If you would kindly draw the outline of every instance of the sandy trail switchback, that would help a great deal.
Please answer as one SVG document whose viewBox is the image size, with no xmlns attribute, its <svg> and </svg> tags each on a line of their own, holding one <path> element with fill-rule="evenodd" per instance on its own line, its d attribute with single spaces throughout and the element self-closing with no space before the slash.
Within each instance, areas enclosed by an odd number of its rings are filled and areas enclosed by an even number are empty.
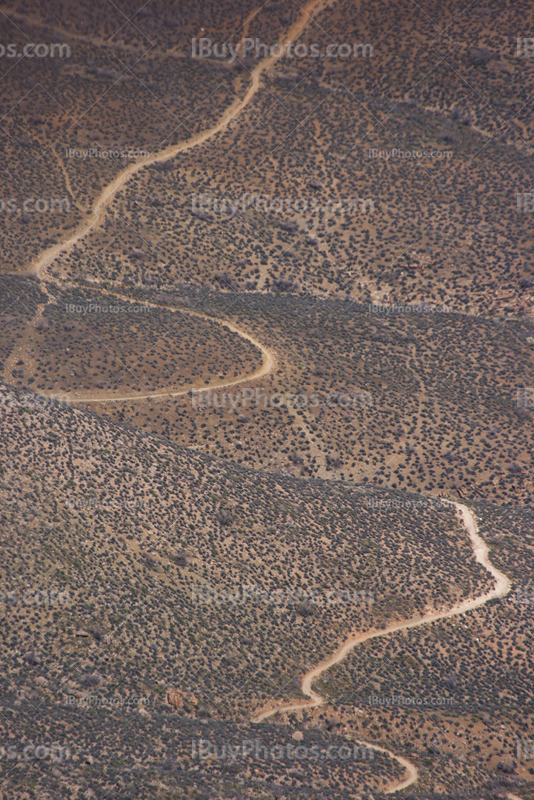
<svg viewBox="0 0 534 800">
<path fill-rule="evenodd" d="M 323 673 L 343 660 L 357 645 L 369 640 L 390 635 L 398 631 L 420 627 L 429 623 L 459 615 L 482 606 L 490 600 L 505 596 L 511 589 L 510 579 L 490 562 L 487 545 L 479 534 L 475 516 L 471 509 L 461 503 L 450 503 L 455 506 L 470 538 L 475 558 L 492 576 L 495 580 L 494 588 L 479 597 L 467 599 L 446 610 L 436 611 L 424 616 L 396 623 L 384 629 L 368 631 L 351 636 L 327 659 L 307 672 L 302 679 L 301 690 L 310 700 L 304 703 L 280 704 L 263 710 L 254 717 L 252 721 L 258 723 L 278 713 L 287 713 L 304 709 L 310 709 L 324 704 L 327 700 L 313 689 L 313 682 Z M 408 772 L 406 779 L 388 789 L 386 793 L 391 794 L 408 787 L 417 781 L 419 775 L 417 767 L 405 759 L 388 750 L 366 742 L 357 742 L 387 755 L 401 763 Z"/>
</svg>

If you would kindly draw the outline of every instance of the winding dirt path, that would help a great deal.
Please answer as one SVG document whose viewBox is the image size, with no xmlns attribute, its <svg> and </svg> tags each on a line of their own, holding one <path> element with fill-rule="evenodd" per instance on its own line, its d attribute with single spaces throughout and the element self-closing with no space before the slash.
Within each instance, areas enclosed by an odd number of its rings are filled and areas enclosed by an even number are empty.
<svg viewBox="0 0 534 800">
<path fill-rule="evenodd" d="M 90 213 L 72 237 L 45 250 L 31 266 L 28 274 L 36 275 L 42 280 L 46 275 L 46 270 L 59 255 L 71 249 L 102 221 L 106 208 L 131 177 L 146 166 L 167 160 L 202 144 L 226 129 L 231 122 L 239 116 L 252 100 L 262 85 L 260 79 L 261 75 L 280 59 L 275 56 L 269 56 L 258 63 L 250 73 L 251 83 L 243 99 L 236 98 L 213 127 L 178 144 L 165 150 L 151 155 L 144 159 L 131 164 L 126 168 L 109 184 L 105 187 L 94 203 Z M 330 0 L 310 0 L 303 9 L 299 18 L 280 41 L 283 46 L 296 40 L 310 23 L 312 12 L 320 10 Z"/>
<path fill-rule="evenodd" d="M 454 505 L 469 535 L 476 560 L 495 578 L 495 587 L 480 597 L 467 599 L 444 611 L 436 611 L 424 616 L 393 624 L 385 629 L 369 631 L 352 636 L 341 645 L 330 658 L 322 662 L 304 675 L 301 687 L 302 693 L 311 700 L 304 703 L 281 704 L 265 709 L 253 717 L 252 721 L 258 723 L 276 714 L 314 708 L 326 703 L 326 699 L 313 689 L 313 683 L 321 674 L 342 661 L 357 645 L 369 640 L 386 636 L 399 631 L 415 628 L 438 620 L 450 618 L 482 606 L 490 600 L 505 596 L 511 589 L 510 579 L 490 562 L 486 543 L 479 534 L 474 513 L 465 505 L 445 500 Z M 408 787 L 418 780 L 419 774 L 417 767 L 405 759 L 384 748 L 364 742 L 357 742 L 380 752 L 385 753 L 403 765 L 409 773 L 403 782 L 388 789 L 386 793 L 391 794 Z"/>
<path fill-rule="evenodd" d="M 115 395 L 108 391 L 104 392 L 92 392 L 86 397 L 81 398 L 73 391 L 73 398 L 75 403 L 96 403 L 110 401 L 131 401 L 183 396 L 188 394 L 192 389 L 219 389 L 234 386 L 264 377 L 271 372 L 275 364 L 275 360 L 271 351 L 257 339 L 232 323 L 226 320 L 210 316 L 201 312 L 155 303 L 148 302 L 143 300 L 138 302 L 145 306 L 192 316 L 218 324 L 227 328 L 248 341 L 262 352 L 262 365 L 253 372 L 231 380 L 222 379 L 211 383 L 207 386 L 203 383 L 199 384 L 192 384 L 184 388 L 169 387 L 143 394 Z M 111 292 L 107 292 L 112 296 L 130 303 L 136 302 L 131 298 Z"/>
<path fill-rule="evenodd" d="M 252 721 L 258 723 L 275 715 L 323 705 L 327 700 L 313 689 L 313 683 L 321 674 L 342 661 L 359 643 L 455 616 L 480 607 L 492 599 L 504 596 L 510 591 L 510 580 L 489 561 L 487 545 L 478 533 L 475 516 L 467 506 L 453 502 L 470 537 L 475 558 L 496 579 L 494 588 L 482 596 L 466 600 L 445 611 L 437 611 L 427 615 L 394 624 L 385 629 L 368 631 L 351 636 L 334 653 L 331 657 L 306 673 L 302 681 L 302 693 L 311 699 L 306 703 L 281 704 L 265 709 L 256 715 Z M 70 238 L 45 250 L 31 266 L 28 273 L 36 276 L 43 282 L 50 266 L 59 255 L 67 252 L 102 222 L 106 208 L 131 177 L 145 167 L 174 157 L 206 142 L 225 130 L 246 108 L 261 87 L 260 76 L 279 59 L 272 56 L 261 61 L 251 72 L 251 83 L 242 100 L 236 98 L 213 127 L 174 146 L 131 164 L 106 186 L 94 202 L 92 210 L 83 223 Z M 205 387 L 169 388 L 146 394 L 125 395 L 115 397 L 94 395 L 84 398 L 76 398 L 76 402 L 83 403 L 103 402 L 107 400 L 130 401 L 161 397 L 174 397 L 186 394 L 193 388 L 223 388 L 262 377 L 272 370 L 274 362 L 271 352 L 256 339 L 229 322 L 187 309 L 179 309 L 158 304 L 145 304 L 203 318 L 223 325 L 249 341 L 262 352 L 263 364 L 255 373 L 229 382 L 220 381 Z M 416 766 L 406 759 L 385 748 L 365 742 L 358 742 L 378 752 L 384 753 L 402 765 L 407 771 L 406 779 L 389 788 L 386 793 L 391 794 L 414 784 L 420 776 Z M 312 12 L 321 10 L 330 0 L 310 0 L 303 9 L 300 17 L 280 41 L 282 45 L 295 41 L 310 23 Z M 113 295 L 132 303 L 132 298 Z M 253 16 L 255 12 L 246 20 L 247 28 Z M 39 309 L 41 315 L 46 304 Z"/>
<path fill-rule="evenodd" d="M 46 285 L 45 280 L 57 283 L 46 274 L 48 269 L 57 257 L 68 252 L 103 220 L 106 208 L 131 177 L 144 168 L 158 162 L 167 160 L 202 144 L 225 130 L 232 121 L 236 119 L 249 104 L 261 87 L 260 76 L 279 59 L 275 56 L 269 56 L 257 64 L 250 74 L 251 82 L 242 100 L 236 98 L 213 127 L 174 146 L 131 164 L 104 188 L 93 204 L 91 212 L 70 238 L 54 245 L 43 251 L 30 267 L 27 274 L 34 275 L 40 280 L 42 289 L 49 296 L 49 302 L 55 302 L 55 298 Z M 168 396 L 173 397 L 186 394 L 193 388 L 223 388 L 262 377 L 272 370 L 274 362 L 271 352 L 256 339 L 229 322 L 220 321 L 231 330 L 248 340 L 262 352 L 263 365 L 254 373 L 229 382 L 219 381 L 203 387 L 191 386 L 185 389 L 167 388 L 152 393 L 115 396 L 93 393 L 85 398 L 76 398 L 77 402 L 91 403 L 109 400 L 123 401 L 140 400 Z M 312 20 L 312 13 L 320 10 L 331 0 L 310 0 L 303 9 L 298 19 L 279 43 L 284 47 L 298 38 Z M 14 349 L 6 361 L 6 375 L 11 372 L 20 354 L 19 347 Z M 244 37 L 248 32 L 250 23 L 262 8 L 250 12 L 244 23 Z M 46 307 L 47 303 L 39 306 L 35 321 L 41 318 Z M 131 298 L 121 298 L 132 303 Z M 184 311 L 190 315 L 196 312 Z"/>
</svg>

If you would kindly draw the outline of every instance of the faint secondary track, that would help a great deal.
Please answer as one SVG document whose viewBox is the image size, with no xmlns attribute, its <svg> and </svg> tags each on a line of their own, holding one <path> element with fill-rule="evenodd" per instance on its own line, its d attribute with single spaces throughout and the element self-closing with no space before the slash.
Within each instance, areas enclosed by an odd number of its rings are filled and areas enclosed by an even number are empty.
<svg viewBox="0 0 534 800">
<path fill-rule="evenodd" d="M 495 579 L 495 588 L 477 598 L 470 598 L 445 611 L 434 612 L 425 616 L 393 624 L 386 629 L 369 631 L 352 636 L 343 643 L 328 660 L 322 662 L 304 675 L 301 686 L 302 693 L 310 698 L 310 702 L 281 705 L 265 709 L 255 716 L 251 721 L 258 723 L 278 713 L 285 713 L 318 707 L 326 702 L 325 698 L 313 689 L 312 684 L 321 674 L 342 661 L 357 645 L 369 640 L 386 636 L 399 631 L 415 628 L 436 621 L 456 616 L 479 607 L 493 599 L 503 597 L 510 591 L 511 586 L 510 579 L 491 563 L 488 556 L 488 547 L 478 532 L 475 514 L 466 506 L 457 502 L 446 501 L 455 506 L 470 537 L 475 558 Z M 419 772 L 414 764 L 386 749 L 366 742 L 357 742 L 380 752 L 385 753 L 403 765 L 409 773 L 407 779 L 387 790 L 388 795 L 408 787 L 418 780 Z"/>
<path fill-rule="evenodd" d="M 30 15 L 20 13 L 16 8 L 4 7 L 0 6 L 0 14 L 4 15 L 9 21 L 15 20 L 44 30 L 48 30 L 55 34 L 91 45 L 95 47 L 101 47 L 118 53 L 127 52 L 138 54 L 143 51 L 148 54 L 155 46 L 137 45 L 130 45 L 123 42 L 113 42 L 112 37 L 107 39 L 100 37 L 89 36 L 65 29 Z M 249 14 L 243 24 L 242 39 L 248 37 L 250 23 L 262 9 L 261 5 Z M 189 51 L 178 52 L 175 48 L 163 51 L 163 57 L 173 57 L 185 59 L 191 57 Z"/>
</svg>

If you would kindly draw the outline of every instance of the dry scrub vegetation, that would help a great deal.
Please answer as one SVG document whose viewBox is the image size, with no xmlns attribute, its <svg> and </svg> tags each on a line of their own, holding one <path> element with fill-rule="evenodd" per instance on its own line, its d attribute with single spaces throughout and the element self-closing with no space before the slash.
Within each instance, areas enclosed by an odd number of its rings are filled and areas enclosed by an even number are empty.
<svg viewBox="0 0 534 800">
<path fill-rule="evenodd" d="M 24 332 L 24 363 L 12 372 L 11 379 L 17 378 L 19 383 L 28 384 L 37 392 L 68 392 L 74 401 L 77 395 L 114 398 L 126 393 L 141 394 L 166 389 L 178 390 L 191 385 L 202 387 L 214 380 L 230 380 L 252 374 L 261 363 L 261 353 L 250 343 L 235 333 L 211 320 L 192 316 L 186 312 L 177 314 L 138 303 L 129 303 L 95 290 L 62 295 L 61 304 L 49 305 L 40 319 Z"/>
<path fill-rule="evenodd" d="M 253 467 L 285 474 L 342 479 L 412 491 L 426 491 L 463 498 L 473 496 L 494 501 L 532 502 L 531 410 L 518 403 L 518 390 L 534 383 L 531 327 L 517 320 L 496 320 L 433 312 L 384 315 L 370 313 L 368 306 L 316 299 L 196 292 L 183 285 L 180 295 L 168 290 L 163 302 L 231 321 L 275 350 L 276 368 L 269 376 L 227 390 L 235 399 L 247 387 L 268 397 L 306 394 L 307 406 L 290 408 L 252 399 L 234 409 L 229 400 L 222 406 L 224 390 L 219 388 L 207 408 L 193 407 L 191 396 L 142 402 L 104 403 L 90 407 L 100 414 L 125 421 L 176 442 Z M 162 352 L 174 341 L 175 327 L 168 336 L 169 314 L 153 309 L 135 323 L 148 345 L 152 330 L 159 333 Z M 251 372 L 262 361 L 247 342 L 226 331 L 224 338 L 214 331 L 220 349 L 227 340 L 243 356 L 229 376 Z M 153 358 L 140 358 L 133 339 L 125 342 L 115 365 L 114 379 L 132 380 L 131 374 Z M 83 318 L 69 336 L 82 340 L 91 333 L 104 343 L 103 324 Z M 326 398 L 340 394 L 354 396 L 360 391 L 372 395 L 372 405 L 332 401 L 328 408 Z M 225 371 L 205 358 L 201 375 L 207 386 L 217 382 Z M 132 303 L 142 304 L 162 295 L 133 291 Z M 75 355 L 58 352 L 56 366 L 77 364 Z M 74 391 L 87 384 L 81 378 L 67 382 Z M 180 316 L 185 338 L 193 320 Z M 112 294 L 101 293 L 102 302 L 114 303 Z M 54 389 L 68 385 L 58 380 L 45 388 Z M 313 394 L 324 404 L 312 406 Z M 192 386 L 199 374 L 188 373 Z M 61 309 L 49 313 L 61 317 Z"/>
<path fill-rule="evenodd" d="M 212 284 L 222 280 L 230 287 L 335 293 L 390 302 L 434 301 L 468 313 L 530 313 L 534 276 L 528 262 L 531 245 L 529 215 L 517 213 L 517 193 L 529 191 L 530 122 L 526 108 L 532 67 L 531 60 L 515 56 L 517 30 L 524 29 L 526 9 L 522 3 L 505 10 L 497 7 L 452 14 L 455 33 L 426 42 L 434 15 L 384 2 L 361 8 L 356 20 L 340 2 L 326 9 L 303 36 L 308 45 L 325 38 L 323 31 L 336 31 L 333 41 L 340 41 L 341 19 L 343 41 L 372 43 L 374 57 L 323 59 L 282 59 L 262 80 L 266 86 L 243 112 L 242 119 L 205 146 L 190 151 L 168 162 L 168 172 L 153 167 L 138 173 L 114 199 L 104 226 L 87 237 L 81 246 L 84 268 L 94 275 L 152 283 L 181 279 Z M 192 196 L 208 192 L 213 200 L 239 201 L 246 192 L 273 198 L 314 201 L 320 206 L 343 199 L 371 199 L 375 212 L 326 213 L 257 211 L 254 206 L 230 219 L 228 214 L 192 214 Z M 369 158 L 369 149 L 381 150 L 451 151 L 451 158 L 403 159 Z M 252 22 L 249 34 L 269 42 L 278 30 L 268 6 Z M 67 256 L 58 259 L 57 270 L 65 277 L 77 275 L 76 261 Z M 199 69 L 229 72 L 220 59 L 201 59 Z M 142 262 L 131 258 L 134 249 L 144 250 Z M 476 48 L 465 45 L 466 29 Z"/>
<path fill-rule="evenodd" d="M 10 310 L 26 320 L 26 329 L 8 337 L 21 336 L 26 354 L 5 379 L 46 392 L 68 391 L 73 403 L 80 396 L 108 399 L 90 409 L 183 444 L 254 467 L 303 476 L 333 477 L 415 491 L 431 491 L 454 496 L 531 502 L 531 411 L 518 403 L 518 391 L 534 382 L 530 327 L 517 320 L 493 320 L 436 312 L 391 314 L 389 318 L 354 303 L 278 297 L 195 292 L 183 284 L 181 293 L 133 292 L 131 303 L 88 285 L 73 292 L 63 292 L 57 305 L 48 306 L 38 324 L 28 325 L 27 304 L 15 303 Z M 262 362 L 261 353 L 249 342 L 217 322 L 226 318 L 276 351 L 276 368 L 271 374 L 225 391 L 237 399 L 245 387 L 269 397 L 305 394 L 307 399 L 279 405 L 261 399 L 222 405 L 225 389 L 219 389 L 206 408 L 194 407 L 191 396 L 112 402 L 129 391 L 141 394 L 165 388 L 203 388 L 252 375 Z M 147 301 L 165 304 L 170 309 L 149 307 L 146 313 L 74 313 L 66 310 L 71 304 L 80 309 L 90 304 L 138 309 Z M 370 395 L 370 404 L 334 400 L 338 394 L 355 397 L 359 391 Z M 187 314 L 187 310 L 205 314 L 206 320 Z"/>
<path fill-rule="evenodd" d="M 476 503 L 474 508 L 480 519 L 480 532 L 488 539 L 492 563 L 512 577 L 513 585 L 510 595 L 462 616 L 371 642 L 354 650 L 346 660 L 323 676 L 317 686 L 327 695 L 338 715 L 338 731 L 344 725 L 352 734 L 373 742 L 382 743 L 416 762 L 422 769 L 421 790 L 437 794 L 483 790 L 489 796 L 500 791 L 528 791 L 527 784 L 532 781 L 532 762 L 518 754 L 518 743 L 533 739 L 530 661 L 533 643 L 532 625 L 534 608 L 533 559 L 534 529 L 531 511 L 514 508 L 505 509 L 485 503 Z M 424 706 L 385 706 L 386 700 L 393 696 L 423 700 Z M 370 702 L 369 696 L 376 696 L 380 702 Z"/>
<path fill-rule="evenodd" d="M 4 644 L 10 653 L 4 665 L 4 699 L 10 711 L 4 725 L 9 742 L 31 728 L 34 741 L 46 718 L 46 733 L 56 741 L 67 741 L 80 760 L 75 772 L 87 787 L 98 774 L 100 785 L 107 785 L 119 767 L 108 755 L 114 741 L 114 759 L 132 759 L 132 748 L 109 728 L 108 709 L 84 710 L 82 735 L 80 707 L 65 711 L 65 694 L 82 704 L 91 695 L 121 701 L 150 696 L 149 719 L 158 720 L 157 756 L 138 754 L 143 780 L 153 780 L 178 759 L 180 787 L 202 786 L 202 774 L 188 777 L 188 730 L 200 719 L 217 731 L 216 721 L 245 720 L 258 705 L 274 696 L 299 697 L 300 677 L 308 666 L 328 654 L 348 630 L 375 627 L 487 590 L 491 581 L 474 560 L 464 531 L 450 511 L 429 500 L 416 514 L 402 507 L 385 516 L 369 506 L 370 493 L 360 488 L 257 474 L 159 441 L 69 407 L 33 408 L 24 392 L 2 389 L 3 428 L 7 447 L 1 473 Z M 305 764 L 298 773 L 335 799 L 348 778 L 344 768 Z M 381 758 L 369 764 L 351 766 L 351 776 L 365 773 L 360 786 L 378 790 L 399 774 L 399 766 Z M 321 601 L 332 590 L 370 593 L 374 602 L 342 602 L 329 606 Z M 285 598 L 290 589 L 292 602 L 240 601 L 239 594 L 247 585 Z M 217 592 L 218 602 L 196 603 L 202 584 Z M 144 720 L 134 723 L 140 743 L 153 727 Z M 209 780 L 219 780 L 220 763 L 207 765 Z M 12 787 L 27 790 L 27 777 L 17 773 Z M 238 594 L 236 605 L 221 599 L 223 592 Z M 41 773 L 42 786 L 56 786 L 52 776 Z M 405 500 L 407 494 L 381 494 L 381 499 Z M 260 728 L 263 735 L 283 735 L 268 726 Z M 320 742 L 324 736 L 319 726 L 309 734 Z M 62 602 L 50 600 L 52 590 L 61 592 Z M 315 589 L 319 603 L 305 597 Z M 177 710 L 183 731 L 177 738 Z M 57 770 L 55 779 L 72 781 Z M 282 766 L 282 784 L 289 779 Z"/>
<path fill-rule="evenodd" d="M 0 727 L 0 800 L 90 800 L 95 797 L 227 800 L 383 800 L 385 791 L 407 776 L 398 761 L 380 754 L 371 761 L 201 761 L 192 758 L 191 740 L 205 738 L 220 745 L 258 738 L 267 746 L 293 741 L 321 748 L 367 740 L 408 759 L 420 770 L 413 800 L 496 800 L 509 792 L 533 800 L 533 761 L 519 757 L 518 742 L 533 742 L 530 653 L 532 649 L 532 410 L 517 393 L 534 386 L 532 233 L 529 214 L 519 211 L 518 195 L 531 191 L 533 137 L 530 98 L 534 60 L 516 55 L 517 39 L 534 31 L 532 6 L 524 0 L 479 4 L 327 1 L 299 38 L 300 43 L 370 43 L 373 57 L 282 59 L 261 74 L 259 90 L 242 109 L 257 59 L 191 59 L 191 39 L 202 36 L 236 46 L 244 35 L 273 45 L 304 13 L 295 2 L 152 0 L 141 8 L 100 0 L 35 2 L 2 7 L 0 41 L 68 42 L 69 57 L 0 59 L 2 86 L 0 221 L 4 248 L 0 276 L 0 509 L 2 653 Z M 464 615 L 366 642 L 316 682 L 328 704 L 252 726 L 250 717 L 275 699 L 302 702 L 301 677 L 355 632 L 374 629 L 482 594 L 493 586 L 451 508 L 436 501 L 446 496 L 473 503 L 494 564 L 513 580 L 511 595 Z M 305 395 L 308 403 L 194 408 L 190 394 L 121 401 L 119 397 L 224 385 L 235 399 L 245 388 L 269 396 Z M 10 761 L 2 748 L 30 743 L 69 746 L 73 757 L 65 763 Z M 83 229 L 93 219 L 92 230 L 55 257 L 39 281 L 30 274 L 37 258 Z M 214 136 L 171 158 L 164 151 L 213 129 L 234 102 L 237 116 Z M 136 307 L 151 303 L 148 312 L 85 313 L 67 309 L 92 305 Z M 431 700 L 413 708 L 369 702 L 369 695 Z M 198 207 L 200 194 L 238 204 L 237 213 Z M 394 149 L 450 153 L 433 158 L 372 157 Z M 292 204 L 280 211 L 242 202 L 252 195 Z M 119 177 L 129 178 L 92 217 L 96 200 Z M 323 405 L 328 396 L 360 394 L 372 401 Z M 126 152 L 118 157 L 68 156 L 91 149 Z M 275 367 L 260 379 L 253 379 L 264 359 L 269 348 Z M 61 203 L 45 213 L 24 202 Z M 141 151 L 163 157 L 143 168 Z M 48 401 L 47 396 L 65 394 L 72 407 Z M 390 307 L 415 305 L 422 311 L 392 312 Z"/>
<path fill-rule="evenodd" d="M 472 557 L 470 543 L 450 510 L 430 501 L 418 508 L 398 508 L 382 514 L 368 503 L 375 493 L 355 487 L 258 474 L 148 437 L 80 411 L 60 407 L 38 410 L 8 406 L 12 395 L 6 391 L 3 412 L 8 456 L 2 467 L 3 522 L 9 529 L 3 579 L 6 591 L 23 592 L 25 588 L 50 586 L 73 593 L 72 603 L 58 611 L 36 607 L 6 607 L 6 632 L 14 658 L 36 649 L 53 662 L 82 663 L 94 637 L 77 637 L 78 630 L 101 629 L 106 632 L 106 645 L 95 650 L 95 669 L 109 670 L 109 690 L 138 692 L 140 684 L 202 685 L 205 707 L 215 716 L 247 712 L 275 693 L 299 695 L 299 677 L 305 667 L 327 654 L 348 631 L 377 626 L 447 604 L 454 598 L 483 593 L 492 582 Z M 350 602 L 322 602 L 331 591 L 370 592 L 374 603 L 357 597 Z M 242 598 L 247 586 L 278 593 L 277 602 Z M 216 592 L 216 603 L 194 599 L 203 584 Z M 238 594 L 238 601 L 230 602 L 220 592 Z M 318 603 L 305 595 L 317 591 Z"/>
</svg>

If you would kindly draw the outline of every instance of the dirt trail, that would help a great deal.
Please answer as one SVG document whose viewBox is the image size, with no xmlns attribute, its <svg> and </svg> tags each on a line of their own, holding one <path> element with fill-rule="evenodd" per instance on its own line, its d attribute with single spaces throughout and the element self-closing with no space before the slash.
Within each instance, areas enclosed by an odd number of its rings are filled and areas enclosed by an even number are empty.
<svg viewBox="0 0 534 800">
<path fill-rule="evenodd" d="M 71 184 L 70 177 L 67 169 L 63 160 L 55 148 L 52 149 L 54 153 L 59 167 L 64 177 L 66 188 L 69 195 L 71 199 L 73 204 L 83 213 L 85 213 L 85 209 L 81 207 L 81 206 L 77 199 Z"/>
<path fill-rule="evenodd" d="M 262 352 L 262 366 L 253 372 L 231 380 L 219 380 L 207 385 L 203 383 L 193 384 L 187 387 L 176 388 L 168 387 L 150 393 L 140 394 L 116 395 L 109 391 L 105 392 L 95 391 L 82 398 L 78 397 L 76 392 L 72 392 L 74 403 L 94 403 L 110 401 L 127 401 L 144 400 L 154 398 L 176 397 L 186 395 L 193 389 L 206 389 L 225 388 L 264 377 L 272 371 L 275 361 L 272 352 L 254 337 L 227 320 L 212 317 L 201 312 L 143 301 L 138 302 L 144 306 L 171 311 L 175 313 L 185 314 L 213 322 L 226 327 L 251 343 Z M 112 296 L 130 303 L 134 302 L 131 298 L 111 292 L 107 292 Z"/>
<path fill-rule="evenodd" d="M 41 282 L 42 288 L 52 303 L 56 299 L 45 284 L 45 279 L 57 283 L 47 275 L 47 270 L 58 256 L 69 251 L 103 220 L 106 208 L 120 190 L 132 176 L 145 167 L 170 158 L 202 144 L 227 128 L 229 124 L 241 114 L 261 87 L 260 76 L 278 60 L 274 55 L 262 60 L 251 72 L 251 83 L 243 99 L 236 98 L 215 126 L 179 144 L 131 164 L 103 189 L 93 205 L 92 210 L 83 223 L 70 238 L 45 250 L 30 267 L 27 274 L 37 276 Z M 206 388 L 221 388 L 264 376 L 272 369 L 274 361 L 270 352 L 262 344 L 245 332 L 228 323 L 221 322 L 235 332 L 252 342 L 263 353 L 263 366 L 255 373 L 230 382 L 217 382 Z M 310 0 L 303 9 L 300 17 L 280 41 L 283 46 L 297 39 L 312 19 L 311 14 L 323 8 L 330 0 Z M 186 393 L 197 386 L 191 386 L 184 390 L 165 389 L 154 393 L 142 395 L 127 395 L 120 397 L 104 397 L 94 394 L 85 398 L 75 398 L 79 402 L 101 402 L 106 399 L 125 400 L 148 399 L 149 397 L 176 396 Z M 6 362 L 5 374 L 10 374 L 19 354 L 18 348 L 13 350 Z M 244 36 L 248 31 L 250 23 L 260 9 L 251 12 L 244 22 Z M 41 305 L 34 322 L 41 317 L 47 304 Z"/>
<path fill-rule="evenodd" d="M 165 305 L 142 300 L 139 304 L 160 310 L 164 310 L 196 317 L 205 320 L 224 326 L 248 341 L 262 353 L 262 365 L 252 373 L 243 374 L 239 377 L 228 380 L 221 379 L 213 382 L 208 385 L 204 383 L 192 384 L 186 387 L 165 387 L 156 391 L 147 393 L 132 393 L 125 395 L 117 395 L 110 391 L 98 391 L 90 392 L 86 397 L 79 397 L 76 391 L 72 392 L 74 403 L 90 403 L 130 401 L 175 397 L 186 395 L 193 389 L 222 389 L 259 379 L 269 374 L 275 366 L 275 358 L 271 350 L 254 337 L 228 320 L 222 319 L 189 309 Z M 22 340 L 15 345 L 5 363 L 5 375 L 9 376 L 16 365 L 17 360 L 29 354 L 29 336 L 34 330 L 36 322 L 42 317 L 47 304 L 43 303 L 39 305 L 32 325 L 27 326 Z M 136 301 L 132 298 L 106 290 L 106 294 L 131 304 Z M 32 360 L 26 360 L 26 368 L 36 368 Z M 55 392 L 38 392 L 44 396 L 51 396 Z"/>
<path fill-rule="evenodd" d="M 264 710 L 254 717 L 252 721 L 258 723 L 278 713 L 287 713 L 307 708 L 312 708 L 322 705 L 326 702 L 325 698 L 313 689 L 313 683 L 321 674 L 340 662 L 359 644 L 372 639 L 386 636 L 399 631 L 418 627 L 436 621 L 452 617 L 480 607 L 492 599 L 505 596 L 511 589 L 510 580 L 489 561 L 487 545 L 477 531 L 476 519 L 472 511 L 465 505 L 445 500 L 455 506 L 469 535 L 476 560 L 496 579 L 494 588 L 480 597 L 467 599 L 444 611 L 436 611 L 424 616 L 393 624 L 385 629 L 369 631 L 352 636 L 343 643 L 328 660 L 322 662 L 304 675 L 301 687 L 303 694 L 310 698 L 310 702 L 285 705 L 281 704 Z M 402 783 L 390 788 L 386 793 L 391 794 L 409 786 L 417 781 L 419 773 L 416 767 L 405 759 L 387 750 L 368 743 L 358 742 L 373 749 L 387 754 L 403 765 L 408 771 L 409 775 Z"/>
<path fill-rule="evenodd" d="M 110 39 L 104 39 L 101 37 L 92 37 L 72 31 L 66 29 L 46 21 L 34 16 L 19 12 L 16 8 L 0 7 L 0 13 L 10 20 L 16 20 L 21 23 L 45 30 L 49 30 L 54 34 L 60 35 L 65 39 L 72 39 L 83 42 L 90 45 L 112 49 L 139 54 L 143 49 L 143 44 L 131 45 L 112 42 Z M 148 40 L 143 50 L 151 50 Z"/>
<path fill-rule="evenodd" d="M 451 115 L 453 110 L 452 108 L 443 108 L 438 106 L 426 105 L 420 105 L 419 108 L 434 113 L 436 113 L 442 116 L 447 115 Z M 485 138 L 490 139 L 494 139 L 500 131 L 491 132 L 471 123 L 469 129 L 478 133 Z M 526 123 L 520 121 L 514 118 L 513 121 L 522 131 L 523 144 L 531 149 L 526 140 L 528 140 L 529 132 Z M 522 150 L 522 145 L 518 145 L 515 141 L 511 143 L 506 141 L 505 143 L 509 146 L 515 146 Z"/>
<path fill-rule="evenodd" d="M 243 99 L 236 98 L 222 116 L 215 126 L 174 146 L 131 164 L 120 173 L 112 182 L 105 187 L 94 203 L 92 211 L 70 239 L 52 246 L 43 252 L 30 268 L 29 273 L 43 279 L 49 266 L 61 254 L 71 249 L 102 221 L 106 207 L 132 176 L 147 166 L 167 160 L 202 144 L 226 129 L 231 122 L 238 117 L 249 104 L 261 87 L 260 76 L 279 59 L 274 56 L 269 56 L 261 61 L 251 72 L 251 83 Z M 329 0 L 311 0 L 304 8 L 299 18 L 279 43 L 284 46 L 298 38 L 312 19 L 310 14 L 326 5 Z"/>
<path fill-rule="evenodd" d="M 510 580 L 489 562 L 487 545 L 477 532 L 476 517 L 468 507 L 459 503 L 452 503 L 460 515 L 471 539 L 476 560 L 495 578 L 495 587 L 484 595 L 466 600 L 445 611 L 437 611 L 422 617 L 396 623 L 385 629 L 369 631 L 352 636 L 338 648 L 332 656 L 305 674 L 302 681 L 302 693 L 311 699 L 308 703 L 281 704 L 264 710 L 254 717 L 252 721 L 258 723 L 278 713 L 286 713 L 319 706 L 326 702 L 325 698 L 313 689 L 313 683 L 321 674 L 340 662 L 360 643 L 400 631 L 418 627 L 437 620 L 449 618 L 480 607 L 492 599 L 504 596 L 510 591 Z M 29 272 L 43 281 L 48 268 L 59 255 L 70 250 L 102 221 L 105 209 L 132 176 L 145 167 L 171 158 L 204 143 L 226 129 L 249 104 L 261 86 L 260 76 L 279 59 L 272 56 L 261 61 L 251 72 L 251 83 L 243 99 L 235 99 L 215 126 L 179 144 L 132 164 L 121 172 L 98 196 L 88 217 L 71 238 L 44 251 L 32 265 Z M 259 378 L 271 371 L 274 361 L 271 352 L 254 338 L 231 323 L 188 310 L 147 303 L 151 306 L 189 314 L 220 323 L 247 339 L 262 352 L 263 364 L 254 374 L 229 382 L 220 381 L 210 386 L 220 388 Z M 364 742 L 357 742 L 396 759 L 408 772 L 407 778 L 385 792 L 391 794 L 408 787 L 418 780 L 419 774 L 417 767 L 406 759 L 384 748 Z M 284 45 L 297 39 L 311 20 L 311 12 L 320 10 L 330 0 L 311 0 L 304 8 L 300 17 L 280 43 Z M 102 402 L 106 400 L 134 400 L 187 394 L 193 387 L 178 390 L 166 389 L 144 395 L 108 396 L 93 396 L 86 398 L 76 398 L 76 402 Z M 130 302 L 131 298 L 114 295 Z"/>
<path fill-rule="evenodd" d="M 0 13 L 11 19 L 45 30 L 49 30 L 55 34 L 60 34 L 64 38 L 77 40 L 93 46 L 106 48 L 111 50 L 115 49 L 118 53 L 129 52 L 137 55 L 143 51 L 150 52 L 154 47 L 145 36 L 146 42 L 135 45 L 130 45 L 123 42 L 113 42 L 113 36 L 107 39 L 96 36 L 89 36 L 65 29 L 33 16 L 19 12 L 16 8 L 0 7 Z M 250 23 L 262 9 L 262 5 L 248 14 L 243 24 L 242 39 L 248 37 Z M 185 59 L 191 57 L 189 52 L 171 48 L 163 52 L 163 57 L 171 56 Z"/>
<path fill-rule="evenodd" d="M 252 21 L 262 9 L 263 6 L 259 6 L 258 8 L 250 12 L 250 13 L 246 18 L 243 24 L 242 34 L 241 37 L 241 41 L 238 46 L 238 52 L 241 53 L 242 51 L 243 40 L 249 36 L 249 32 L 250 24 Z"/>
</svg>

